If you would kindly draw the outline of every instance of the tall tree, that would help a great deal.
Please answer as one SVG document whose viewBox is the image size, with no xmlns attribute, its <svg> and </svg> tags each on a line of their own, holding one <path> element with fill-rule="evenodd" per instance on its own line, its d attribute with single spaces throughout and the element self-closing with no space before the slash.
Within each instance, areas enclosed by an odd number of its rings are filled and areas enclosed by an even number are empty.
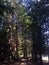
<svg viewBox="0 0 49 65">
<path fill-rule="evenodd" d="M 6 45 L 8 45 L 9 46 L 8 44 L 8 41 L 7 40 L 9 39 L 7 37 L 9 37 L 8 35 L 12 36 L 10 35 L 12 30 L 12 34 L 14 34 L 15 33 L 15 36 L 16 36 L 16 25 L 13 23 L 12 17 L 14 18 L 13 16 L 14 16 L 13 7 L 9 3 L 9 2 L 6 1 L 1 1 L 0 3 L 1 3 L 0 6 L 1 9 L 0 9 L 0 20 L 2 19 L 2 21 L 0 21 L 0 24 L 2 22 L 2 24 L 1 25 L 3 25 L 2 31 L 3 33 L 1 33 L 4 36 L 4 31 L 7 32 L 6 39 L 3 37 L 4 39 L 3 43 L 4 45 L 2 46 L 2 48 L 5 48 Z M 10 46 L 9 49 L 5 50 L 9 52 L 9 55 L 10 55 L 10 52 L 12 53 L 12 51 L 10 51 Z M 14 41 L 16 39 L 15 43 L 18 43 L 18 42 L 16 42 L 17 40 L 16 38 L 14 38 Z M 6 60 L 8 56 L 6 56 Z M 4 41 L 6 41 L 6 44 L 5 43 Z M 8 54 L 6 54 L 6 52 L 5 53 L 6 55 L 8 55 Z M 1 39 L 2 39 L 2 36 L 1 36 Z M 15 31 L 13 32 L 13 31 Z M 11 27 L 12 27 L 12 28 Z M 9 31 L 10 31 L 10 32 Z M 5 34 L 6 34 L 6 33 Z M 13 35 L 12 35 L 13 36 Z M 13 43 L 12 43 L 13 44 Z M 11 46 L 12 47 L 12 46 Z M 7 47 L 6 47 L 7 48 Z M 1 53 L 2 53 L 2 52 Z M 4 54 L 3 54 L 4 55 Z"/>
<path fill-rule="evenodd" d="M 40 55 L 40 60 L 42 60 L 42 55 L 44 53 L 44 49 L 45 49 L 46 45 L 45 45 L 45 41 L 44 41 L 45 40 L 45 37 L 42 35 L 42 28 L 41 27 L 43 23 L 45 23 L 45 19 L 49 15 L 47 14 L 48 12 L 47 11 L 49 11 L 47 8 L 49 1 L 47 1 L 45 0 L 43 1 L 41 0 L 40 2 L 38 2 L 32 7 L 32 15 L 31 16 L 33 19 L 32 19 L 32 26 L 33 28 L 32 28 L 32 33 L 33 35 L 32 35 L 32 38 L 33 38 L 33 49 L 34 49 L 34 53 L 35 53 L 37 59 L 38 54 Z M 47 9 L 47 10 L 46 9 Z M 46 10 L 46 11 L 45 11 Z M 43 30 L 44 31 L 44 30 Z"/>
</svg>

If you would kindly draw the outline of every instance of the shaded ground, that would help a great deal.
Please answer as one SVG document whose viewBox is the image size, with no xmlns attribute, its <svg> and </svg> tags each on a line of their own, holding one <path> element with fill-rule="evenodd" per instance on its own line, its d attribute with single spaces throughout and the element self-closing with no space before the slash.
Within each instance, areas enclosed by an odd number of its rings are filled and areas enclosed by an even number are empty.
<svg viewBox="0 0 49 65">
<path fill-rule="evenodd" d="M 4 64 L 0 64 L 1 65 L 37 65 L 39 64 L 28 62 L 24 62 L 20 63 L 18 62 L 14 62 L 16 63 L 12 63 Z"/>
<path fill-rule="evenodd" d="M 0 65 L 40 65 L 40 64 L 28 62 L 20 62 L 22 63 L 18 62 L 14 62 L 16 63 L 11 63 L 1 64 L 0 62 Z M 43 65 L 49 65 L 48 63 L 44 63 Z"/>
<path fill-rule="evenodd" d="M 13 62 L 9 61 L 8 62 L 0 63 L 0 65 L 39 65 L 35 62 L 32 62 L 27 60 L 26 62 L 26 59 L 24 59 L 20 61 L 15 62 L 17 61 Z"/>
<path fill-rule="evenodd" d="M 10 62 L 0 63 L 0 65 L 41 65 L 43 64 L 35 63 L 37 62 L 26 61 L 28 62 L 24 61 L 20 61 L 18 62 Z M 49 63 L 46 63 L 44 60 L 43 65 L 45 65 L 49 65 Z"/>
</svg>

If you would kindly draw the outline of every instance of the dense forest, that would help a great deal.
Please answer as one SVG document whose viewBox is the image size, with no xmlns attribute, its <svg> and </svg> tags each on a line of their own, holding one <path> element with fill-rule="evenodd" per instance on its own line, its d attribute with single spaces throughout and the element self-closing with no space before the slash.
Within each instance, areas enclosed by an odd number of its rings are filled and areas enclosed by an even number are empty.
<svg viewBox="0 0 49 65">
<path fill-rule="evenodd" d="M 40 62 L 41 65 L 42 61 L 42 55 L 48 55 L 48 61 L 49 59 L 49 1 L 47 0 L 35 0 L 37 1 L 30 0 L 26 1 L 28 0 L 0 0 L 0 61 L 5 61 L 5 60 L 9 61 L 10 60 L 17 61 L 22 59 L 23 58 L 24 58 L 31 61 L 31 62 L 35 61 L 36 62 Z"/>
</svg>

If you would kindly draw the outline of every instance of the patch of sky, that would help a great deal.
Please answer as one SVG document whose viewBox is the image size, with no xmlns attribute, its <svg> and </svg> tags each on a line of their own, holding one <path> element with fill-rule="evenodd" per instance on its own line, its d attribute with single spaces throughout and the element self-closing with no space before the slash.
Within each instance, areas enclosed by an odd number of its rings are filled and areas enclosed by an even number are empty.
<svg viewBox="0 0 49 65">
<path fill-rule="evenodd" d="M 49 4 L 44 5 L 47 7 L 48 5 L 49 7 Z"/>
<path fill-rule="evenodd" d="M 29 7 L 30 6 L 32 1 L 30 0 L 23 0 L 22 3 L 22 5 L 26 6 L 24 7 Z"/>
<path fill-rule="evenodd" d="M 44 34 L 49 34 L 49 31 L 45 31 Z"/>
</svg>

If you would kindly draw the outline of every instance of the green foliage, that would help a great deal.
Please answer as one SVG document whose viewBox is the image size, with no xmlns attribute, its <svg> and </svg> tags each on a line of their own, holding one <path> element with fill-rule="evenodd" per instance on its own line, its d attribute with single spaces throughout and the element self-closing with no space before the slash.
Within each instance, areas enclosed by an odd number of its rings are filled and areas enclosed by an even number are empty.
<svg viewBox="0 0 49 65">
<path fill-rule="evenodd" d="M 3 5 L 1 3 L 1 8 L 2 12 L 1 10 L 2 14 L 0 12 L 1 19 L 3 16 L 4 20 L 5 20 L 3 30 L 4 28 L 3 34 L 5 30 L 7 33 L 6 38 L 7 44 L 8 44 L 10 45 L 11 44 L 11 49 L 12 49 L 11 52 L 9 50 L 9 54 L 10 53 L 12 53 L 12 54 L 14 57 L 19 56 L 21 57 L 21 55 L 25 57 L 26 56 L 28 55 L 26 54 L 30 55 L 31 51 L 29 50 L 31 46 L 32 43 L 31 40 L 32 42 L 31 37 L 30 31 L 31 33 L 30 29 L 30 26 L 32 23 L 30 16 L 29 17 L 26 13 L 26 10 L 24 6 L 16 4 L 14 0 L 13 2 L 15 6 L 13 6 L 12 7 L 11 2 L 9 4 L 8 0 L 6 3 L 8 6 L 5 5 L 4 7 L 4 1 L 3 3 L 2 1 Z M 11 37 L 13 42 L 12 43 L 9 44 L 9 42 L 10 39 L 11 41 Z M 12 16 L 15 16 L 15 19 L 13 20 L 14 17 Z M 16 47 L 16 51 L 15 52 L 15 47 Z M 21 30 L 20 32 L 18 31 Z M 3 10 L 2 8 L 3 6 Z M 12 19 L 12 17 L 13 17 L 13 18 Z M 28 38 L 29 38 L 29 39 L 28 40 Z M 29 41 L 29 42 L 28 43 L 28 41 Z M 9 46 L 9 48 L 10 48 L 10 47 Z M 15 45 L 16 45 L 16 46 L 15 46 Z"/>
</svg>

